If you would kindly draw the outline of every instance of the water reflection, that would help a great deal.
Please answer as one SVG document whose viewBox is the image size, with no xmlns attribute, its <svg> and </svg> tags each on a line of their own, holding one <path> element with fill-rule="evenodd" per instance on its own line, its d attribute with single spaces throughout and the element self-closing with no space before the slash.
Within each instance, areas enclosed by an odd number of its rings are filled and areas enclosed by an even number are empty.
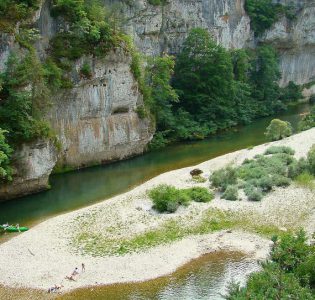
<svg viewBox="0 0 315 300">
<path fill-rule="evenodd" d="M 100 287 L 93 287 L 86 289 L 81 289 L 77 290 L 58 298 L 63 300 L 80 299 L 84 299 L 99 300 L 103 299 L 114 300 L 193 300 L 224 299 L 222 295 L 226 294 L 227 288 L 232 281 L 244 284 L 248 274 L 258 269 L 258 264 L 241 253 L 220 251 L 206 255 L 187 264 L 169 276 L 164 277 L 142 283 L 122 284 Z"/>
</svg>

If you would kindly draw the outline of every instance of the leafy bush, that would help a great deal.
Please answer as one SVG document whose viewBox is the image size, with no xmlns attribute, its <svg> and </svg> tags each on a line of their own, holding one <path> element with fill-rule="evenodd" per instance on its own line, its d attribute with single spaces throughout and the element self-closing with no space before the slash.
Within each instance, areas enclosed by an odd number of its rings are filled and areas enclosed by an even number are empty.
<svg viewBox="0 0 315 300">
<path fill-rule="evenodd" d="M 236 201 L 238 198 L 238 187 L 235 185 L 228 185 L 226 189 L 222 196 L 222 198 L 226 199 L 227 200 Z"/>
<path fill-rule="evenodd" d="M 236 170 L 233 168 L 229 166 L 228 167 L 214 171 L 212 175 L 210 176 L 210 180 L 213 187 L 218 188 L 222 191 L 225 191 L 228 186 L 236 184 L 237 178 Z"/>
<path fill-rule="evenodd" d="M 201 187 L 194 187 L 186 190 L 185 191 L 192 201 L 199 202 L 210 202 L 214 197 L 214 196 L 208 189 Z"/>
<path fill-rule="evenodd" d="M 308 153 L 307 158 L 308 165 L 308 168 L 311 174 L 315 175 L 315 146 L 314 144 Z"/>
<path fill-rule="evenodd" d="M 191 201 L 202 202 L 208 202 L 212 200 L 214 196 L 210 191 L 205 188 L 201 187 L 196 187 L 185 189 L 177 189 L 173 186 L 163 184 L 156 187 L 149 191 L 148 195 L 152 200 L 154 204 L 154 208 L 160 212 L 168 212 L 172 213 L 176 211 L 179 206 L 182 205 L 187 206 Z"/>
<path fill-rule="evenodd" d="M 250 185 L 246 185 L 248 186 L 245 186 L 244 191 L 248 199 L 248 200 L 253 201 L 259 201 L 263 198 L 263 194 L 261 188 Z"/>
<path fill-rule="evenodd" d="M 91 78 L 92 76 L 92 72 L 91 67 L 86 61 L 82 66 L 80 70 L 80 74 L 81 73 L 83 77 L 87 78 Z"/>
<path fill-rule="evenodd" d="M 39 6 L 39 0 L 0 0 L 0 31 L 9 32 L 13 32 L 18 21 L 19 22 L 24 22 L 30 19 L 35 11 Z"/>
<path fill-rule="evenodd" d="M 251 22 L 251 27 L 257 37 L 262 34 L 267 30 L 278 20 L 281 15 L 285 15 L 289 19 L 294 19 L 295 15 L 295 10 L 292 6 L 288 6 L 277 3 L 271 0 L 245 0 L 245 9 L 250 18 Z"/>
<path fill-rule="evenodd" d="M 265 135 L 266 135 L 268 139 L 274 141 L 282 139 L 291 135 L 292 135 L 292 127 L 290 123 L 288 122 L 277 119 L 273 119 L 268 127 L 267 127 Z"/>
<path fill-rule="evenodd" d="M 294 155 L 295 153 L 295 152 L 292 148 L 285 146 L 272 146 L 270 147 L 266 150 L 264 154 L 267 155 L 271 154 L 284 153 L 291 155 Z"/>
<path fill-rule="evenodd" d="M 229 295 L 225 299 L 232 300 L 236 300 L 247 299 L 251 300 L 262 299 L 304 299 L 309 300 L 314 299 L 315 277 L 315 245 L 307 245 L 307 239 L 304 231 L 300 231 L 296 235 L 288 234 L 281 235 L 280 239 L 276 239 L 274 246 L 271 253 L 271 260 L 263 264 L 260 272 L 253 273 L 249 278 L 246 287 L 241 287 L 237 284 L 230 287 Z"/>
<path fill-rule="evenodd" d="M 154 204 L 154 208 L 158 210 L 160 212 L 168 212 L 172 213 L 175 212 L 180 205 L 187 205 L 190 201 L 190 199 L 188 195 L 184 192 L 175 188 L 175 187 L 163 184 L 153 188 L 153 189 L 149 191 L 149 196 L 152 200 Z"/>
<path fill-rule="evenodd" d="M 288 177 L 291 178 L 295 178 L 299 175 L 304 172 L 308 169 L 308 164 L 306 159 L 302 157 L 298 161 L 294 161 L 289 167 L 288 172 Z"/>
</svg>

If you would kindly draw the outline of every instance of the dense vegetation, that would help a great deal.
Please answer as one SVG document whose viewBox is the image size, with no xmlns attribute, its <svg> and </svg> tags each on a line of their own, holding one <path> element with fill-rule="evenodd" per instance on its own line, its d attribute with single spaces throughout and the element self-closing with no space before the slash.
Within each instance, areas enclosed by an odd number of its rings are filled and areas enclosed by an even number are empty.
<svg viewBox="0 0 315 300">
<path fill-rule="evenodd" d="M 214 196 L 208 189 L 201 187 L 196 187 L 185 189 L 178 189 L 172 186 L 168 185 L 162 184 L 150 190 L 148 194 L 152 200 L 154 204 L 154 208 L 160 212 L 167 212 L 172 213 L 176 211 L 180 205 L 187 206 L 191 201 L 202 202 L 208 202 L 212 200 Z"/>
<path fill-rule="evenodd" d="M 301 98 L 301 89 L 291 82 L 287 88 L 279 88 L 278 83 L 280 75 L 276 51 L 270 46 L 262 45 L 255 51 L 237 50 L 230 52 L 214 42 L 205 29 L 193 29 L 184 44 L 182 51 L 176 59 L 175 69 L 172 57 L 158 58 L 149 65 L 148 71 L 155 80 L 149 79 L 148 83 L 157 93 L 153 94 L 153 112 L 156 118 L 157 132 L 151 146 L 158 147 L 174 140 L 201 139 L 220 130 L 228 128 L 237 124 L 246 124 L 259 117 L 271 115 L 286 108 L 287 103 Z M 171 87 L 169 81 L 174 71 Z"/>
<path fill-rule="evenodd" d="M 274 237 L 273 241 L 275 242 L 272 250 L 270 260 L 262 265 L 262 271 L 252 274 L 249 278 L 246 287 L 240 287 L 234 284 L 230 289 L 229 294 L 225 299 L 232 300 L 241 300 L 280 299 L 314 299 L 315 295 L 315 245 L 309 245 L 304 231 L 299 231 L 296 235 L 286 234 L 278 237 Z"/>
<path fill-rule="evenodd" d="M 8 143 L 7 143 L 5 135 L 7 132 L 3 130 L 0 129 L 0 183 L 3 181 L 7 180 L 11 180 L 12 176 L 12 170 L 10 166 L 10 161 L 11 155 L 13 151 Z"/>
<path fill-rule="evenodd" d="M 264 155 L 258 155 L 253 159 L 246 159 L 240 167 L 234 167 L 229 166 L 225 168 L 214 171 L 210 177 L 211 185 L 223 193 L 222 198 L 229 200 L 238 200 L 239 190 L 243 190 L 249 201 L 259 201 L 269 192 L 275 187 L 280 186 L 288 186 L 292 179 L 296 179 L 300 176 L 304 176 L 304 181 L 308 178 L 309 184 L 314 180 L 315 170 L 315 146 L 312 147 L 308 154 L 307 159 L 302 158 L 298 161 L 293 157 L 294 151 L 288 147 L 272 146 L 265 151 Z"/>
<path fill-rule="evenodd" d="M 298 125 L 298 129 L 301 131 L 311 129 L 309 128 L 315 127 L 315 105 L 314 105 L 311 110 L 310 113 L 301 120 Z"/>
<path fill-rule="evenodd" d="M 17 22 L 26 22 L 32 15 L 39 6 L 39 0 L 0 0 L 0 31 L 12 33 L 14 30 Z"/>
<path fill-rule="evenodd" d="M 271 0 L 246 0 L 245 5 L 245 9 L 250 18 L 251 22 L 251 27 L 257 37 L 266 31 L 265 30 L 269 29 L 280 17 L 284 15 L 291 20 L 295 18 L 295 14 L 296 12 L 294 6 L 290 5 L 283 5 L 275 2 Z"/>
</svg>

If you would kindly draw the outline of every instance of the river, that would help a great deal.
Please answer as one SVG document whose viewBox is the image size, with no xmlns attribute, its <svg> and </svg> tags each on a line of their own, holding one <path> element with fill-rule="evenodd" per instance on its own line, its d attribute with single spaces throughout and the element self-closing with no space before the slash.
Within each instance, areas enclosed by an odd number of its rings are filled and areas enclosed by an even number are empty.
<svg viewBox="0 0 315 300">
<path fill-rule="evenodd" d="M 167 171 L 193 165 L 230 152 L 260 144 L 266 142 L 264 131 L 272 118 L 262 118 L 246 126 L 240 126 L 201 141 L 188 142 L 170 146 L 160 151 L 151 152 L 135 158 L 107 165 L 89 168 L 64 174 L 55 175 L 51 176 L 51 190 L 37 194 L 10 201 L 0 203 L 0 222 L 16 223 L 31 226 L 53 216 L 86 206 L 127 191 L 155 176 Z M 143 283 L 124 284 L 78 290 L 57 299 L 79 299 L 140 300 L 199 299 L 222 299 L 221 293 L 225 291 L 229 281 L 233 280 L 244 282 L 247 273 L 257 269 L 257 264 L 241 254 L 232 252 L 228 253 L 220 252 L 210 254 L 191 262 L 171 275 Z M 292 107 L 277 117 L 290 122 L 296 128 L 297 123 L 301 118 L 299 114 L 309 110 L 310 105 L 304 104 Z M 32 292 L 32 299 L 43 299 L 43 293 L 6 289 L 0 287 L 0 295 L 5 297 L 10 295 L 10 299 L 29 299 Z M 0 237 L 0 243 L 15 235 L 7 235 Z"/>
</svg>

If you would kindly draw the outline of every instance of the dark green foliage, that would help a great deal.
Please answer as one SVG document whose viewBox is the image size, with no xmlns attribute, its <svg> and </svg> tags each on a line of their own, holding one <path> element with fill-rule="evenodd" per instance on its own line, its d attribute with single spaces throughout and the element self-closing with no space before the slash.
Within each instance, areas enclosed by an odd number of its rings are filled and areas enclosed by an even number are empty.
<svg viewBox="0 0 315 300">
<path fill-rule="evenodd" d="M 236 184 L 237 180 L 237 176 L 236 169 L 231 167 L 225 167 L 227 168 L 220 169 L 216 171 L 213 172 L 209 179 L 210 179 L 211 183 L 213 187 L 218 188 L 222 191 L 225 191 L 228 186 Z"/>
<path fill-rule="evenodd" d="M 61 87 L 71 87 L 67 73 L 72 71 L 73 61 L 85 55 L 91 55 L 99 57 L 103 57 L 107 55 L 110 50 L 124 44 L 123 37 L 121 33 L 108 23 L 107 13 L 103 4 L 97 0 L 54 0 L 51 13 L 55 17 L 62 17 L 67 23 L 67 29 L 59 32 L 50 40 L 50 53 L 54 62 L 59 68 L 63 70 L 63 81 L 67 82 Z M 90 79 L 91 73 L 87 66 L 83 66 L 80 75 Z"/>
<path fill-rule="evenodd" d="M 210 202 L 214 197 L 214 196 L 208 189 L 201 187 L 195 187 L 187 189 L 185 191 L 192 201 L 199 202 L 205 202 L 203 203 Z"/>
<path fill-rule="evenodd" d="M 193 120 L 197 122 L 206 129 L 206 133 L 208 134 L 221 128 L 225 128 L 236 124 L 236 117 L 234 108 L 235 104 L 233 89 L 233 67 L 230 54 L 222 47 L 215 44 L 206 30 L 197 28 L 192 30 L 184 44 L 182 51 L 179 55 L 176 62 L 174 81 L 174 86 L 180 97 L 180 107 L 189 113 Z"/>
<path fill-rule="evenodd" d="M 92 72 L 91 67 L 86 61 L 82 66 L 80 70 L 80 74 L 84 77 L 89 79 L 90 78 L 92 77 Z"/>
<path fill-rule="evenodd" d="M 268 139 L 272 141 L 274 141 L 282 139 L 291 135 L 292 135 L 292 127 L 290 123 L 286 121 L 283 121 L 279 119 L 273 119 L 270 124 L 266 129 L 266 133 L 265 134 Z"/>
<path fill-rule="evenodd" d="M 226 199 L 227 200 L 236 201 L 238 198 L 238 189 L 237 185 L 228 185 L 224 193 L 222 194 L 222 198 Z"/>
<path fill-rule="evenodd" d="M 63 79 L 62 81 L 63 72 L 54 62 L 51 58 L 48 58 L 44 64 L 43 63 L 43 68 L 45 79 L 47 83 L 51 89 L 56 90 L 61 87 L 63 86 Z"/>
<path fill-rule="evenodd" d="M 30 19 L 32 15 L 39 6 L 39 0 L 0 0 L 0 31 L 9 32 L 13 32 L 15 28 L 17 22 L 24 22 Z"/>
<path fill-rule="evenodd" d="M 280 100 L 285 103 L 286 102 L 295 102 L 303 98 L 302 91 L 302 87 L 295 84 L 294 82 L 290 81 L 286 88 L 281 88 L 280 91 Z"/>
<path fill-rule="evenodd" d="M 0 112 L 1 128 L 8 131 L 7 136 L 8 141 L 15 144 L 41 137 L 47 137 L 50 133 L 48 124 L 41 120 L 42 113 L 47 105 L 49 91 L 46 86 L 43 75 L 43 70 L 40 63 L 33 52 L 29 52 L 24 58 L 18 59 L 13 53 L 10 57 L 7 64 L 7 69 L 4 73 L 0 74 L 0 78 L 2 83 L 2 88 L 0 92 Z"/>
<path fill-rule="evenodd" d="M 149 191 L 149 196 L 152 200 L 154 204 L 154 208 L 160 212 L 168 212 L 172 213 L 175 212 L 180 205 L 186 205 L 190 202 L 190 198 L 189 197 L 186 193 L 181 190 L 179 190 L 172 186 L 162 184 L 153 189 Z"/>
<path fill-rule="evenodd" d="M 315 127 L 315 105 L 314 105 L 311 110 L 309 114 L 302 119 L 299 123 L 298 126 L 299 131 L 307 130 L 313 127 Z"/>
<path fill-rule="evenodd" d="M 7 142 L 5 136 L 7 132 L 3 130 L 0 127 L 0 183 L 4 181 L 11 180 L 12 178 L 12 170 L 10 166 L 10 161 L 13 150 Z"/>
<path fill-rule="evenodd" d="M 277 56 L 275 50 L 270 46 L 259 46 L 256 51 L 234 50 L 230 52 L 215 43 L 205 29 L 195 28 L 190 33 L 183 46 L 182 52 L 178 55 L 175 66 L 175 71 L 172 81 L 172 86 L 167 82 L 171 77 L 174 65 L 170 57 L 156 59 L 150 62 L 147 69 L 147 83 L 151 86 L 149 94 L 154 100 L 148 104 L 156 120 L 159 134 L 153 139 L 151 148 L 179 140 L 202 139 L 220 130 L 228 128 L 237 124 L 246 124 L 256 118 L 273 114 L 286 108 L 287 101 L 295 101 L 299 96 L 299 88 L 291 82 L 286 88 L 280 89 L 278 85 L 280 75 Z M 154 84 L 152 79 L 158 79 L 158 84 Z"/>
<path fill-rule="evenodd" d="M 195 187 L 187 189 L 177 189 L 173 186 L 162 184 L 150 190 L 148 194 L 152 200 L 154 204 L 154 208 L 160 212 L 167 212 L 171 213 L 175 212 L 180 205 L 187 206 L 191 201 L 202 202 L 207 202 L 211 201 L 214 197 L 212 193 L 205 188 L 199 187 Z"/>
<path fill-rule="evenodd" d="M 165 4 L 167 0 L 148 0 L 148 3 L 155 6 L 161 5 Z"/>
<path fill-rule="evenodd" d="M 253 92 L 252 96 L 255 100 L 257 104 L 257 116 L 265 116 L 270 115 L 281 109 L 285 108 L 284 104 L 279 100 L 280 92 L 278 84 L 280 77 L 279 67 L 278 63 L 278 59 L 275 50 L 270 46 L 264 45 L 257 48 L 255 55 L 252 60 L 252 67 L 250 76 L 250 80 L 252 87 Z"/>
<path fill-rule="evenodd" d="M 292 148 L 285 146 L 272 146 L 270 147 L 266 150 L 264 154 L 267 155 L 271 154 L 286 153 L 284 154 L 294 155 L 295 153 L 295 152 Z"/>
<path fill-rule="evenodd" d="M 286 14 L 289 19 L 293 19 L 291 6 L 287 8 L 279 4 L 275 4 L 275 2 L 271 0 L 246 0 L 245 5 L 245 9 L 251 20 L 251 27 L 257 37 L 266 31 L 268 29 L 278 20 L 280 15 Z"/>
<path fill-rule="evenodd" d="M 280 238 L 275 240 L 275 244 L 272 250 L 270 260 L 262 265 L 262 271 L 251 275 L 247 283 L 246 287 L 240 287 L 234 284 L 230 289 L 229 294 L 225 299 L 232 300 L 242 300 L 249 299 L 253 300 L 274 299 L 314 299 L 314 277 L 315 249 L 314 245 L 308 245 L 304 231 L 300 231 L 294 236 L 290 234 L 283 234 Z"/>
</svg>

